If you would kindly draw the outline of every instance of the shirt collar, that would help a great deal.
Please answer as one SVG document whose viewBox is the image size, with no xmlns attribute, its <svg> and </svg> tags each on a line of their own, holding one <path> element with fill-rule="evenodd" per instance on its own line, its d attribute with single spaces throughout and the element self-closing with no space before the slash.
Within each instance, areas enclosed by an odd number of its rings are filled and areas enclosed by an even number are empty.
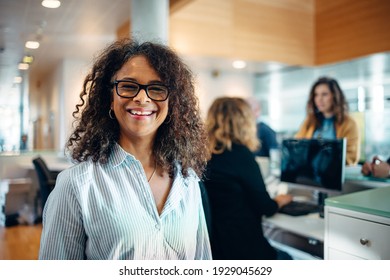
<svg viewBox="0 0 390 280">
<path fill-rule="evenodd" d="M 134 156 L 125 151 L 118 143 L 115 143 L 112 152 L 110 156 L 110 161 L 114 168 L 115 167 L 116 167 L 123 163 L 128 157 L 131 160 L 136 160 Z"/>
<path fill-rule="evenodd" d="M 131 154 L 127 152 L 117 143 L 115 143 L 109 160 L 113 167 L 116 167 L 120 165 L 127 159 L 131 161 L 136 161 L 137 159 Z M 183 177 L 181 173 L 181 165 L 177 162 L 175 162 L 176 171 L 174 175 L 174 180 L 178 175 L 184 183 L 184 184 L 187 188 L 189 183 L 192 179 L 191 177 L 193 177 L 197 178 L 197 176 L 195 172 L 191 169 L 189 171 L 190 175 L 186 178 Z"/>
</svg>

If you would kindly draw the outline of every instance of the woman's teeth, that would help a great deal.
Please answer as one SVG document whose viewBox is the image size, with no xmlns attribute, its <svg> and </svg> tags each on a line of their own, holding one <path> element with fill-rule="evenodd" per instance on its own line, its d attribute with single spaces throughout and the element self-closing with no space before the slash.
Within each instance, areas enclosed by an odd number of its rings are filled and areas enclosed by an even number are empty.
<svg viewBox="0 0 390 280">
<path fill-rule="evenodd" d="M 149 112 L 144 111 L 140 111 L 130 110 L 130 113 L 134 115 L 144 116 L 148 116 L 152 114 L 152 112 L 148 111 Z"/>
</svg>

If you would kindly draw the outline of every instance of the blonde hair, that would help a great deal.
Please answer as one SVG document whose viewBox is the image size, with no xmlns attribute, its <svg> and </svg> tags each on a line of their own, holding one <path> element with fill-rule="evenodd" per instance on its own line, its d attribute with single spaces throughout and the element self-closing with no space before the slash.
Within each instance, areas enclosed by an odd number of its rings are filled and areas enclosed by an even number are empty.
<svg viewBox="0 0 390 280">
<path fill-rule="evenodd" d="M 257 138 L 256 131 L 256 121 L 250 106 L 244 99 L 236 97 L 222 97 L 216 99 L 211 106 L 207 115 L 206 125 L 209 139 L 209 151 L 214 154 L 219 154 L 226 150 L 231 150 L 232 146 L 232 143 L 240 144 L 247 147 L 252 151 L 257 150 L 260 145 L 259 139 Z"/>
</svg>

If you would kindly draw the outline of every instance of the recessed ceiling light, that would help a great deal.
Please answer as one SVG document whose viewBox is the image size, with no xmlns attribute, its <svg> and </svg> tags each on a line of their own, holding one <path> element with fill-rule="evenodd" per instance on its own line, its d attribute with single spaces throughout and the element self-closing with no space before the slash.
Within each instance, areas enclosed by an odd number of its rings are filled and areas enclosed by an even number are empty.
<svg viewBox="0 0 390 280">
<path fill-rule="evenodd" d="M 23 63 L 32 64 L 33 60 L 34 59 L 32 55 L 25 55 L 22 60 Z"/>
<path fill-rule="evenodd" d="M 246 62 L 241 60 L 238 60 L 234 61 L 232 65 L 233 65 L 234 68 L 238 69 L 242 69 L 246 67 Z"/>
<path fill-rule="evenodd" d="M 29 68 L 29 64 L 27 63 L 19 63 L 18 68 L 20 70 L 28 70 Z"/>
<path fill-rule="evenodd" d="M 56 8 L 60 7 L 61 3 L 60 1 L 56 0 L 44 0 L 41 2 L 42 6 L 43 6 L 47 8 Z"/>
<path fill-rule="evenodd" d="M 27 41 L 25 45 L 25 47 L 31 49 L 35 49 L 39 48 L 39 44 L 40 46 L 39 42 L 35 41 Z"/>
</svg>

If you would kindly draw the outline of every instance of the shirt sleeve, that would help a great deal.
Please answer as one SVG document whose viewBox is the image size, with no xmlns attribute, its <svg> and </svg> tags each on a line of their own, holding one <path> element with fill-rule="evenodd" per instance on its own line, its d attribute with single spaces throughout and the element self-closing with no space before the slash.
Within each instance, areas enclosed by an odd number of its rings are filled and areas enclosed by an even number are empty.
<svg viewBox="0 0 390 280">
<path fill-rule="evenodd" d="M 259 150 L 254 153 L 258 156 L 262 156 L 269 157 L 270 155 L 270 150 L 273 149 L 278 148 L 278 143 L 276 137 L 276 132 L 270 127 L 266 124 L 262 122 L 260 122 L 257 126 L 258 131 L 257 133 L 259 140 L 260 138 L 261 145 Z"/>
<path fill-rule="evenodd" d="M 294 137 L 299 139 L 304 138 L 311 138 L 314 130 L 314 128 L 309 129 L 308 126 L 308 119 L 306 118 L 302 123 L 299 128 L 299 129 L 295 135 L 294 136 Z"/>
<path fill-rule="evenodd" d="M 346 137 L 347 139 L 347 149 L 346 160 L 348 165 L 353 165 L 357 163 L 359 161 L 360 157 L 360 138 L 358 126 L 355 120 L 351 118 L 347 118 L 349 119 L 346 119 L 344 124 L 341 126 L 340 131 L 340 137 Z"/>
<path fill-rule="evenodd" d="M 268 144 L 269 149 L 278 148 L 278 143 L 276 137 L 276 133 L 271 127 L 267 126 L 265 126 L 266 133 L 266 140 Z"/>
<path fill-rule="evenodd" d="M 43 226 L 39 254 L 39 259 L 44 260 L 70 260 L 85 259 L 86 236 L 83 225 L 80 205 L 76 197 L 74 189 L 72 186 L 72 176 L 66 172 L 62 172 L 59 176 L 55 187 L 47 200 L 43 214 Z"/>
</svg>

